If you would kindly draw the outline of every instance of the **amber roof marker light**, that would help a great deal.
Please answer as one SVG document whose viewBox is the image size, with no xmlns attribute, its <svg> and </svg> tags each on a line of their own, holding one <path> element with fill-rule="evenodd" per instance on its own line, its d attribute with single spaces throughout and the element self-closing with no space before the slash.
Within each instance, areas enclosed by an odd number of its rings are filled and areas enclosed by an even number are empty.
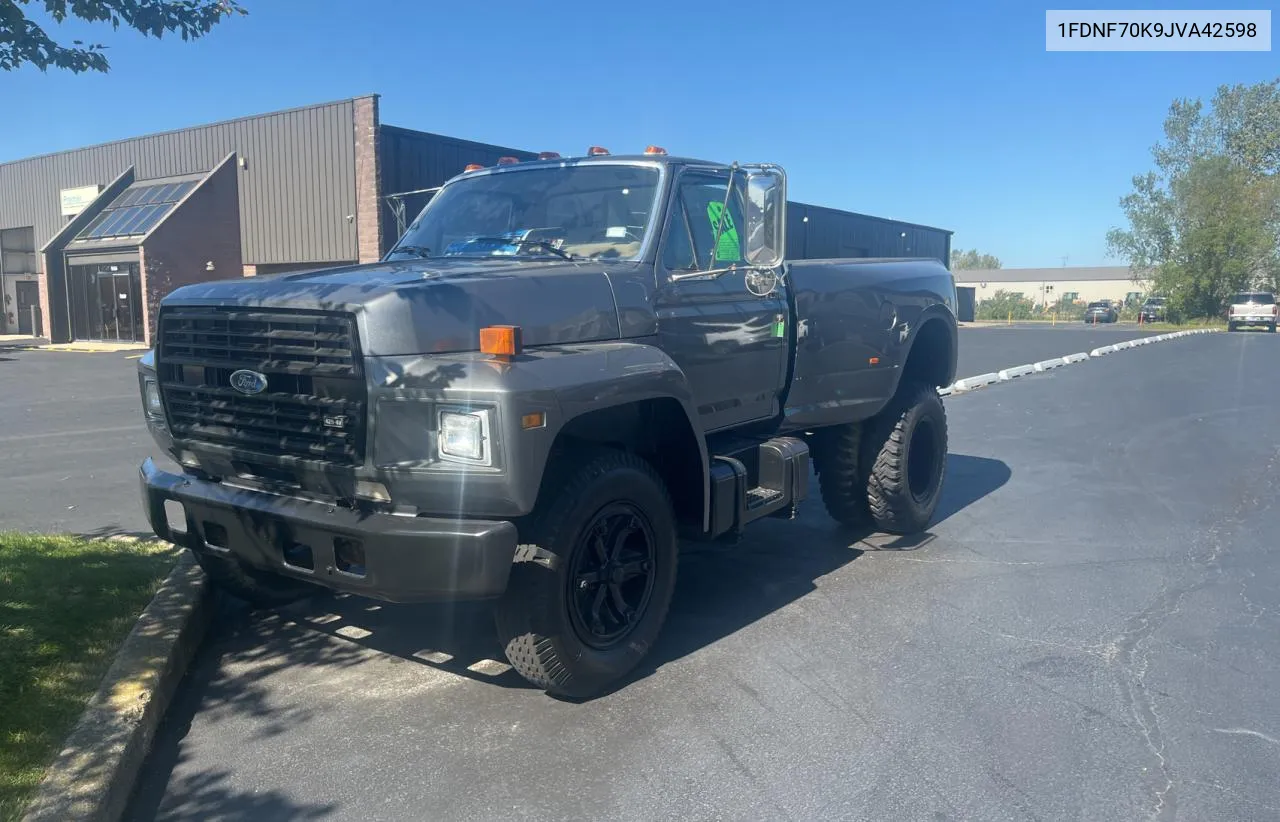
<svg viewBox="0 0 1280 822">
<path fill-rule="evenodd" d="M 595 156 L 610 155 L 608 149 L 600 146 L 589 146 L 587 153 L 588 156 Z"/>
<path fill-rule="evenodd" d="M 474 171 L 480 170 L 484 168 L 484 166 L 480 164 L 476 163 L 472 163 L 465 166 L 464 173 L 468 173 Z"/>
<path fill-rule="evenodd" d="M 512 358 L 520 355 L 523 349 L 521 327 L 506 325 L 502 326 L 490 326 L 479 329 L 480 349 L 482 353 L 504 358 Z"/>
<path fill-rule="evenodd" d="M 649 155 L 667 155 L 668 153 L 666 149 L 662 147 L 654 145 L 650 145 L 645 148 L 644 154 Z"/>
</svg>

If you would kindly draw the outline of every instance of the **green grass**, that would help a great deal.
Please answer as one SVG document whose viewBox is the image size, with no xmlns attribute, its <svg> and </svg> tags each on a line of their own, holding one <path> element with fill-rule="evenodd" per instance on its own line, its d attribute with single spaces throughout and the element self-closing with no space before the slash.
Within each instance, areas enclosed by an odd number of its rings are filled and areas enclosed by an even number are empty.
<svg viewBox="0 0 1280 822">
<path fill-rule="evenodd" d="M 103 540 L 0 532 L 0 820 L 17 819 L 110 663 L 113 655 L 175 562 L 178 551 L 168 543 Z"/>
</svg>

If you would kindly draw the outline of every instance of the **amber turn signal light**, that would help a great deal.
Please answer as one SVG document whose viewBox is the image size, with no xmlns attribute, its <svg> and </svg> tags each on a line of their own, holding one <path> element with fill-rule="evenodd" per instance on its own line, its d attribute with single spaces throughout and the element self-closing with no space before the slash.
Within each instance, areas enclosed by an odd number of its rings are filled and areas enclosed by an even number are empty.
<svg viewBox="0 0 1280 822">
<path fill-rule="evenodd" d="M 546 417 L 545 412 L 538 411 L 522 415 L 521 420 L 521 427 L 526 430 L 546 427 Z"/>
<path fill-rule="evenodd" d="M 482 353 L 505 357 L 514 357 L 519 355 L 522 351 L 521 327 L 517 326 L 491 326 L 480 329 L 480 349 Z"/>
</svg>

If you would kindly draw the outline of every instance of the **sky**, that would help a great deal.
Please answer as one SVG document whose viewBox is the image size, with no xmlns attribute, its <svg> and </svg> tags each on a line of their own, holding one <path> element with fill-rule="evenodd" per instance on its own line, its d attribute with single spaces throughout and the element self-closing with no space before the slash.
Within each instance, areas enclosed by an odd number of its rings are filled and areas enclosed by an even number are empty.
<svg viewBox="0 0 1280 822">
<path fill-rule="evenodd" d="M 24 68 L 0 76 L 0 162 L 133 136 L 377 92 L 383 123 L 530 150 L 576 155 L 597 144 L 623 154 L 657 143 L 675 154 L 706 159 L 775 162 L 787 168 L 790 199 L 953 229 L 953 246 L 995 254 L 1009 267 L 1119 264 L 1107 255 L 1105 233 L 1124 222 L 1118 203 L 1134 175 L 1146 171 L 1170 103 L 1179 98 L 1211 98 L 1218 85 L 1267 81 L 1280 77 L 1276 52 L 1097 53 L 1045 51 L 1045 8 L 1024 2 L 861 3 L 849 0 L 706 2 L 410 2 L 406 0 L 239 0 L 250 14 L 229 19 L 201 41 L 156 40 L 98 25 L 68 24 L 52 28 L 55 37 L 107 44 L 112 67 L 106 76 Z M 1122 3 L 1125 8 L 1233 8 L 1242 4 Z"/>
</svg>

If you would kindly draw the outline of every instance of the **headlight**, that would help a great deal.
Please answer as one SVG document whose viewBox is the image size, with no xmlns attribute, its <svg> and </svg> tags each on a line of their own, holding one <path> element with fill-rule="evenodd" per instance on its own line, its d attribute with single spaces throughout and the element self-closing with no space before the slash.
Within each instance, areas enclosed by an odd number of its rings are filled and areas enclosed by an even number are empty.
<svg viewBox="0 0 1280 822">
<path fill-rule="evenodd" d="M 163 407 L 157 382 L 149 379 L 144 382 L 145 406 L 148 414 L 154 416 L 159 417 L 163 416 Z"/>
<path fill-rule="evenodd" d="M 489 428 L 487 411 L 462 412 L 441 410 L 438 417 L 438 447 L 441 459 L 477 464 L 488 465 L 491 460 L 488 438 Z"/>
</svg>

